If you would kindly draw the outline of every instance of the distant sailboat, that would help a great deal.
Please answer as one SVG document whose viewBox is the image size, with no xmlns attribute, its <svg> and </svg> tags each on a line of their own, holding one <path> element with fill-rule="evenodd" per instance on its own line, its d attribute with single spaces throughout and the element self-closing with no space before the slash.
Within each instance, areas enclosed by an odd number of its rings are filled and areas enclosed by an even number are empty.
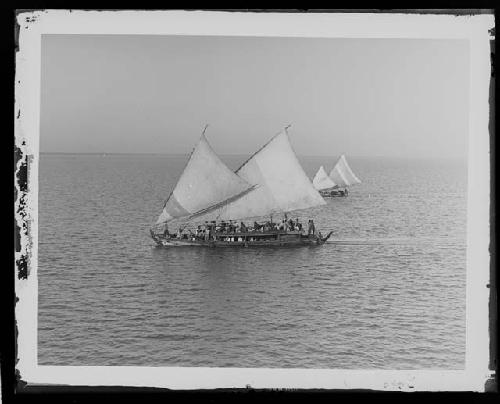
<svg viewBox="0 0 500 404">
<path fill-rule="evenodd" d="M 331 179 L 324 169 L 324 168 L 325 167 L 321 166 L 315 176 L 313 180 L 313 186 L 319 191 L 327 189 L 333 188 L 336 186 L 335 182 Z"/>
<path fill-rule="evenodd" d="M 184 170 L 164 206 L 163 210 L 151 231 L 152 238 L 160 245 L 176 245 L 239 246 L 322 244 L 330 235 L 323 237 L 321 233 L 308 236 L 297 230 L 279 229 L 270 222 L 268 231 L 248 231 L 245 225 L 245 231 L 217 231 L 216 222 L 240 220 L 267 217 L 277 214 L 324 205 L 325 201 L 311 184 L 300 164 L 290 144 L 286 129 L 276 135 L 244 163 L 236 172 L 232 172 L 212 150 L 204 134 L 193 151 Z M 202 238 L 196 233 L 172 235 L 167 228 L 172 223 L 183 228 L 201 223 L 206 223 L 207 231 Z"/>
<path fill-rule="evenodd" d="M 347 162 L 345 155 L 341 155 L 328 175 L 322 165 L 313 179 L 313 186 L 319 191 L 321 195 L 325 197 L 344 196 L 348 196 L 348 187 L 352 185 L 361 183 L 361 181 L 354 173 Z"/>
<path fill-rule="evenodd" d="M 340 187 L 347 187 L 356 184 L 361 183 L 361 180 L 355 175 L 350 167 L 347 162 L 345 155 L 341 155 L 334 167 L 331 171 L 329 175 L 332 180 Z"/>
</svg>

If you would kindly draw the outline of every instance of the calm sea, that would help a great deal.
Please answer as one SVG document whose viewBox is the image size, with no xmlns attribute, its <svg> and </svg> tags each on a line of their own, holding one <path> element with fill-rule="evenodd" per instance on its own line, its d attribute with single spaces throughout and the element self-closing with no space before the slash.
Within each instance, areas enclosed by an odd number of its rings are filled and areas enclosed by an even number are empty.
<svg viewBox="0 0 500 404">
<path fill-rule="evenodd" d="M 156 248 L 149 236 L 149 227 L 159 214 L 165 199 L 184 167 L 186 156 L 135 155 L 68 155 L 42 154 L 40 163 L 39 224 L 39 269 L 38 357 L 40 365 L 130 365 L 169 366 L 421 369 L 426 368 L 461 369 L 465 366 L 466 163 L 457 161 L 349 158 L 350 165 L 364 183 L 351 188 L 350 197 L 330 199 L 326 205 L 302 215 L 302 222 L 314 217 L 317 229 L 334 232 L 328 244 L 318 247 L 246 249 Z M 330 169 L 334 159 L 306 157 L 300 159 L 307 173 L 312 177 L 321 163 Z M 245 160 L 245 156 L 224 157 L 230 167 L 235 168 Z"/>
</svg>

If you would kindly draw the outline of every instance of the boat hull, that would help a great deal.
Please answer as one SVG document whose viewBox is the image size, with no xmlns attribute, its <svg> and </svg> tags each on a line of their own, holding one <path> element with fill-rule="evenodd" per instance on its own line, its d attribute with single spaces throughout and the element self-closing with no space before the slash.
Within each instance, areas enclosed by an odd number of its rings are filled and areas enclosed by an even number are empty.
<svg viewBox="0 0 500 404">
<path fill-rule="evenodd" d="M 269 232 L 265 233 L 249 233 L 243 234 L 239 233 L 229 234 L 217 234 L 214 239 L 209 240 L 169 237 L 164 237 L 156 235 L 151 235 L 158 246 L 167 247 L 184 247 L 188 246 L 195 247 L 224 248 L 272 247 L 288 247 L 307 246 L 322 245 L 330 236 L 332 231 L 325 237 L 314 235 L 307 236 L 297 232 Z"/>
<path fill-rule="evenodd" d="M 324 198 L 342 197 L 346 197 L 348 196 L 348 192 L 338 191 L 327 191 L 329 192 L 320 191 L 320 195 Z"/>
</svg>

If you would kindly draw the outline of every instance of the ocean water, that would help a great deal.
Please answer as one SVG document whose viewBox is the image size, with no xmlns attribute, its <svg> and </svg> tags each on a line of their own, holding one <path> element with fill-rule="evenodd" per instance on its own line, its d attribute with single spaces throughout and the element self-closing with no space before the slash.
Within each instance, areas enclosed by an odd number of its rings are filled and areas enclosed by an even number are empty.
<svg viewBox="0 0 500 404">
<path fill-rule="evenodd" d="M 349 158 L 350 165 L 364 183 L 351 188 L 350 197 L 327 199 L 327 204 L 301 215 L 303 222 L 312 217 L 320 231 L 335 231 L 327 244 L 317 247 L 246 249 L 157 248 L 149 237 L 149 227 L 161 210 L 163 202 L 185 165 L 186 156 L 150 155 L 72 155 L 42 154 L 39 171 L 39 267 L 38 360 L 41 365 L 101 365 L 380 369 L 464 369 L 465 363 L 466 215 L 467 163 L 458 161 Z M 304 169 L 312 177 L 321 163 L 330 169 L 334 159 L 301 156 Z M 236 169 L 246 156 L 226 156 L 227 165 Z"/>
</svg>

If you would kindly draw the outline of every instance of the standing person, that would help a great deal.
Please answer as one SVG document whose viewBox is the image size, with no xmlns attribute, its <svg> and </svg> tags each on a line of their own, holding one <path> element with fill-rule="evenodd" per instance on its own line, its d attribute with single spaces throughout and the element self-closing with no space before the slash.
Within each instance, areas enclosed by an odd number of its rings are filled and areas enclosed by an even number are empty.
<svg viewBox="0 0 500 404">
<path fill-rule="evenodd" d="M 308 224 L 308 236 L 313 235 L 315 235 L 315 227 L 314 223 L 312 219 L 309 219 Z"/>
<path fill-rule="evenodd" d="M 244 222 L 241 222 L 240 225 L 240 230 L 242 233 L 247 232 L 247 228 Z"/>
<path fill-rule="evenodd" d="M 303 230 L 302 223 L 300 223 L 298 217 L 297 220 L 297 227 L 299 232 L 303 232 L 301 231 Z"/>
</svg>

